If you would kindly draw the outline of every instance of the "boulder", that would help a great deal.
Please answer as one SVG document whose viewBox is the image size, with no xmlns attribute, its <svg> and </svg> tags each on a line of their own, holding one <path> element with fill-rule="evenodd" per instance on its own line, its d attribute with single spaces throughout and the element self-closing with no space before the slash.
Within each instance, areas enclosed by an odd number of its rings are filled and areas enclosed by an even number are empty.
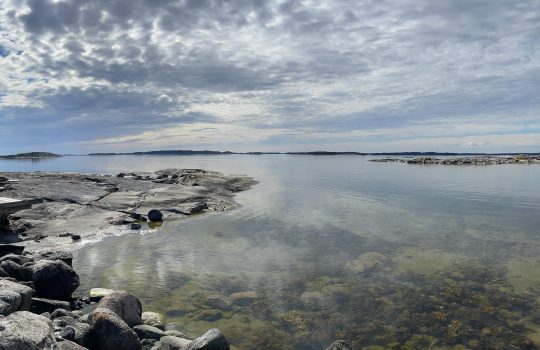
<svg viewBox="0 0 540 350">
<path fill-rule="evenodd" d="M 347 342 L 343 340 L 337 340 L 329 346 L 326 350 L 352 350 L 352 349 L 351 345 Z"/>
<path fill-rule="evenodd" d="M 13 313 L 6 317 L 0 317 L 0 350 L 33 350 L 56 349 L 57 343 L 54 336 L 52 324 L 50 320 L 42 316 L 25 311 L 19 311 Z"/>
<path fill-rule="evenodd" d="M 72 341 L 75 337 L 75 330 L 73 327 L 67 326 L 55 331 L 55 336 L 57 340 L 63 340 L 61 339 L 68 340 Z"/>
<path fill-rule="evenodd" d="M 17 293 L 21 296 L 21 301 L 18 310 L 21 311 L 26 311 L 30 310 L 31 299 L 33 294 L 33 289 L 27 286 L 14 282 L 6 280 L 0 280 L 0 290 L 5 291 L 11 291 Z"/>
<path fill-rule="evenodd" d="M 203 202 L 204 203 L 198 203 L 189 210 L 189 214 L 194 214 L 202 212 L 204 210 L 208 209 L 208 207 L 207 203 Z"/>
<path fill-rule="evenodd" d="M 20 294 L 10 290 L 0 290 L 0 315 L 6 316 L 16 311 L 19 307 L 22 299 Z"/>
<path fill-rule="evenodd" d="M 97 301 L 101 300 L 104 296 L 108 295 L 114 292 L 115 291 L 111 289 L 101 288 L 92 288 L 89 293 L 91 301 Z"/>
<path fill-rule="evenodd" d="M 34 313 L 39 314 L 46 312 L 51 313 L 58 309 L 71 310 L 70 302 L 65 301 L 33 297 L 31 301 L 30 311 Z"/>
<path fill-rule="evenodd" d="M 32 281 L 32 271 L 29 267 L 24 267 L 15 262 L 10 260 L 0 262 L 0 266 L 10 277 L 14 278 L 19 281 Z"/>
<path fill-rule="evenodd" d="M 86 348 L 92 349 L 96 349 L 96 335 L 94 331 L 90 325 L 86 323 L 80 322 L 74 318 L 69 316 L 61 316 L 53 320 L 54 329 L 58 331 L 64 328 L 68 327 L 72 328 L 75 332 L 73 339 L 70 340 Z"/>
<path fill-rule="evenodd" d="M 196 339 L 187 346 L 186 350 L 229 350 L 230 348 L 228 341 L 225 337 L 219 330 L 214 328 L 208 331 L 200 337 Z"/>
<path fill-rule="evenodd" d="M 67 340 L 61 340 L 63 341 L 59 341 L 56 349 L 61 350 L 88 350 L 87 348 L 77 344 L 77 343 Z"/>
<path fill-rule="evenodd" d="M 61 308 L 57 308 L 59 309 L 55 309 L 51 314 L 50 312 L 50 319 L 53 319 L 66 316 L 76 319 L 80 317 L 79 315 L 66 309 Z"/>
<path fill-rule="evenodd" d="M 25 249 L 24 246 L 15 245 L 11 244 L 0 244 L 0 257 L 2 257 L 6 255 L 11 254 L 21 255 Z"/>
<path fill-rule="evenodd" d="M 159 341 L 160 345 L 159 349 L 162 350 L 185 350 L 192 342 L 193 341 L 187 339 L 173 336 L 164 336 Z"/>
<path fill-rule="evenodd" d="M 133 230 L 139 230 L 143 227 L 140 224 L 136 223 L 131 223 L 130 227 L 132 231 Z"/>
<path fill-rule="evenodd" d="M 156 209 L 153 209 L 149 211 L 147 217 L 148 215 L 148 220 L 152 222 L 158 222 L 163 220 L 163 215 L 160 211 Z"/>
<path fill-rule="evenodd" d="M 5 277 L 10 277 L 9 274 L 0 267 L 0 278 Z"/>
<path fill-rule="evenodd" d="M 98 304 L 98 308 L 106 308 L 111 310 L 115 313 L 131 327 L 141 324 L 142 308 L 140 300 L 132 294 L 126 291 L 116 291 L 109 294 L 102 298 Z"/>
<path fill-rule="evenodd" d="M 79 287 L 79 277 L 73 269 L 66 262 L 59 260 L 41 260 L 32 265 L 33 279 L 37 295 L 46 298 L 51 299 L 66 300 L 70 299 L 72 294 Z"/>
<path fill-rule="evenodd" d="M 200 320 L 209 321 L 209 322 L 218 320 L 224 317 L 221 311 L 213 309 L 204 309 L 199 311 L 195 317 L 196 320 Z"/>
<path fill-rule="evenodd" d="M 137 334 L 140 340 L 141 339 L 153 339 L 158 340 L 166 334 L 161 330 L 155 327 L 147 325 L 138 325 L 133 327 L 133 329 Z"/>
<path fill-rule="evenodd" d="M 141 344 L 135 332 L 115 313 L 108 309 L 100 307 L 96 309 L 89 315 L 88 320 L 96 334 L 96 337 L 98 348 L 102 350 L 141 350 Z"/>
<path fill-rule="evenodd" d="M 143 324 L 149 325 L 151 326 L 164 330 L 165 326 L 165 323 L 166 319 L 164 315 L 156 312 L 143 312 L 141 318 L 142 325 Z"/>
</svg>

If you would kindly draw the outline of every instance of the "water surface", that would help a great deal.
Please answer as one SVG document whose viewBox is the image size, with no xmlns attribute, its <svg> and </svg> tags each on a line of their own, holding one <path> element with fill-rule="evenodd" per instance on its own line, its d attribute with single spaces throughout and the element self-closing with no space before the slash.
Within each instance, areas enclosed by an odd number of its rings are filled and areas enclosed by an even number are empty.
<svg viewBox="0 0 540 350">
<path fill-rule="evenodd" d="M 540 165 L 456 166 L 424 166 L 395 163 L 369 163 L 366 157 L 348 156 L 227 155 L 223 156 L 144 156 L 68 157 L 31 163 L 27 161 L 0 161 L 0 171 L 32 171 L 37 170 L 114 173 L 125 171 L 153 171 L 165 168 L 199 168 L 249 175 L 261 182 L 253 188 L 236 196 L 242 208 L 228 213 L 209 213 L 166 223 L 159 228 L 109 239 L 76 252 L 75 267 L 81 277 L 81 294 L 93 287 L 126 288 L 141 297 L 146 308 L 165 313 L 182 331 L 195 336 L 211 327 L 221 328 L 236 349 L 322 349 L 338 337 L 351 341 L 356 349 L 492 349 L 537 348 L 540 343 Z"/>
</svg>

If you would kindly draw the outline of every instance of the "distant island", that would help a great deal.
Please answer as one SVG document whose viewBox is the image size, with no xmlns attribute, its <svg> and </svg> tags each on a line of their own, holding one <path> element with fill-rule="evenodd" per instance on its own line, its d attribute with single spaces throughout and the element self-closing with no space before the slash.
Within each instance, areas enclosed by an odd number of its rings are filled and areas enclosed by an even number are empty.
<svg viewBox="0 0 540 350">
<path fill-rule="evenodd" d="M 28 152 L 26 153 L 20 153 L 12 155 L 0 155 L 0 159 L 44 159 L 57 158 L 62 156 L 54 153 L 46 152 Z"/>
<path fill-rule="evenodd" d="M 540 153 L 461 153 L 439 152 L 380 152 L 376 153 L 354 152 L 345 151 L 345 152 L 322 151 L 300 152 L 242 152 L 222 151 L 200 150 L 202 151 L 192 150 L 159 150 L 157 151 L 145 151 L 137 152 L 115 153 L 90 153 L 89 156 L 103 156 L 126 155 L 181 155 L 185 156 L 194 155 L 229 155 L 233 154 L 244 155 L 271 155 L 275 154 L 292 155 L 313 155 L 322 156 L 345 155 L 372 156 L 399 156 L 403 157 L 414 156 L 474 156 L 497 155 L 517 155 L 521 154 L 534 155 L 540 155 Z"/>
</svg>

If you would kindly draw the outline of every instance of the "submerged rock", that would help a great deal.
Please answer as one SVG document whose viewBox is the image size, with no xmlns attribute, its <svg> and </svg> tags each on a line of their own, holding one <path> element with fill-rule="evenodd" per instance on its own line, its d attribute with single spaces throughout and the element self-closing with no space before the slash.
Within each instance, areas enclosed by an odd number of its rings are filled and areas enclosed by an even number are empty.
<svg viewBox="0 0 540 350">
<path fill-rule="evenodd" d="M 33 350 L 56 349 L 57 343 L 54 336 L 52 322 L 45 317 L 25 311 L 18 311 L 6 317 L 0 317 L 0 350 Z"/>
<path fill-rule="evenodd" d="M 337 340 L 329 346 L 326 350 L 352 350 L 352 349 L 351 345 L 347 342 L 343 340 Z"/>
<path fill-rule="evenodd" d="M 366 273 L 371 271 L 379 267 L 387 261 L 387 258 L 383 255 L 379 253 L 375 252 L 368 252 L 359 256 L 359 258 L 355 260 L 348 262 L 346 265 L 347 268 L 356 273 Z"/>
<path fill-rule="evenodd" d="M 95 301 L 99 301 L 100 300 L 105 296 L 110 294 L 114 292 L 114 290 L 105 288 L 92 288 L 90 291 L 89 295 L 91 300 Z"/>
<path fill-rule="evenodd" d="M 98 308 L 106 308 L 111 310 L 115 313 L 131 327 L 141 324 L 142 308 L 140 300 L 132 294 L 126 291 L 116 291 L 103 297 L 98 304 Z"/>
<path fill-rule="evenodd" d="M 241 292 L 237 292 L 230 295 L 229 298 L 233 304 L 237 305 L 244 306 L 248 305 L 254 302 L 258 297 L 256 292 L 252 291 L 245 291 Z"/>
</svg>

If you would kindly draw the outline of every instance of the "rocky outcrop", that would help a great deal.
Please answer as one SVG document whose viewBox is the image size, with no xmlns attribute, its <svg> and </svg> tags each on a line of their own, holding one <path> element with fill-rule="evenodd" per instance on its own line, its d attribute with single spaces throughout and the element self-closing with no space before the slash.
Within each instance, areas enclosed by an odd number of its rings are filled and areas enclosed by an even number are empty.
<svg viewBox="0 0 540 350">
<path fill-rule="evenodd" d="M 489 165 L 512 164 L 540 164 L 540 156 L 534 155 L 515 155 L 511 156 L 476 156 L 453 158 L 420 157 L 412 158 L 384 158 L 370 159 L 371 162 L 394 162 L 412 164 L 429 165 L 433 164 L 444 165 Z"/>
</svg>

